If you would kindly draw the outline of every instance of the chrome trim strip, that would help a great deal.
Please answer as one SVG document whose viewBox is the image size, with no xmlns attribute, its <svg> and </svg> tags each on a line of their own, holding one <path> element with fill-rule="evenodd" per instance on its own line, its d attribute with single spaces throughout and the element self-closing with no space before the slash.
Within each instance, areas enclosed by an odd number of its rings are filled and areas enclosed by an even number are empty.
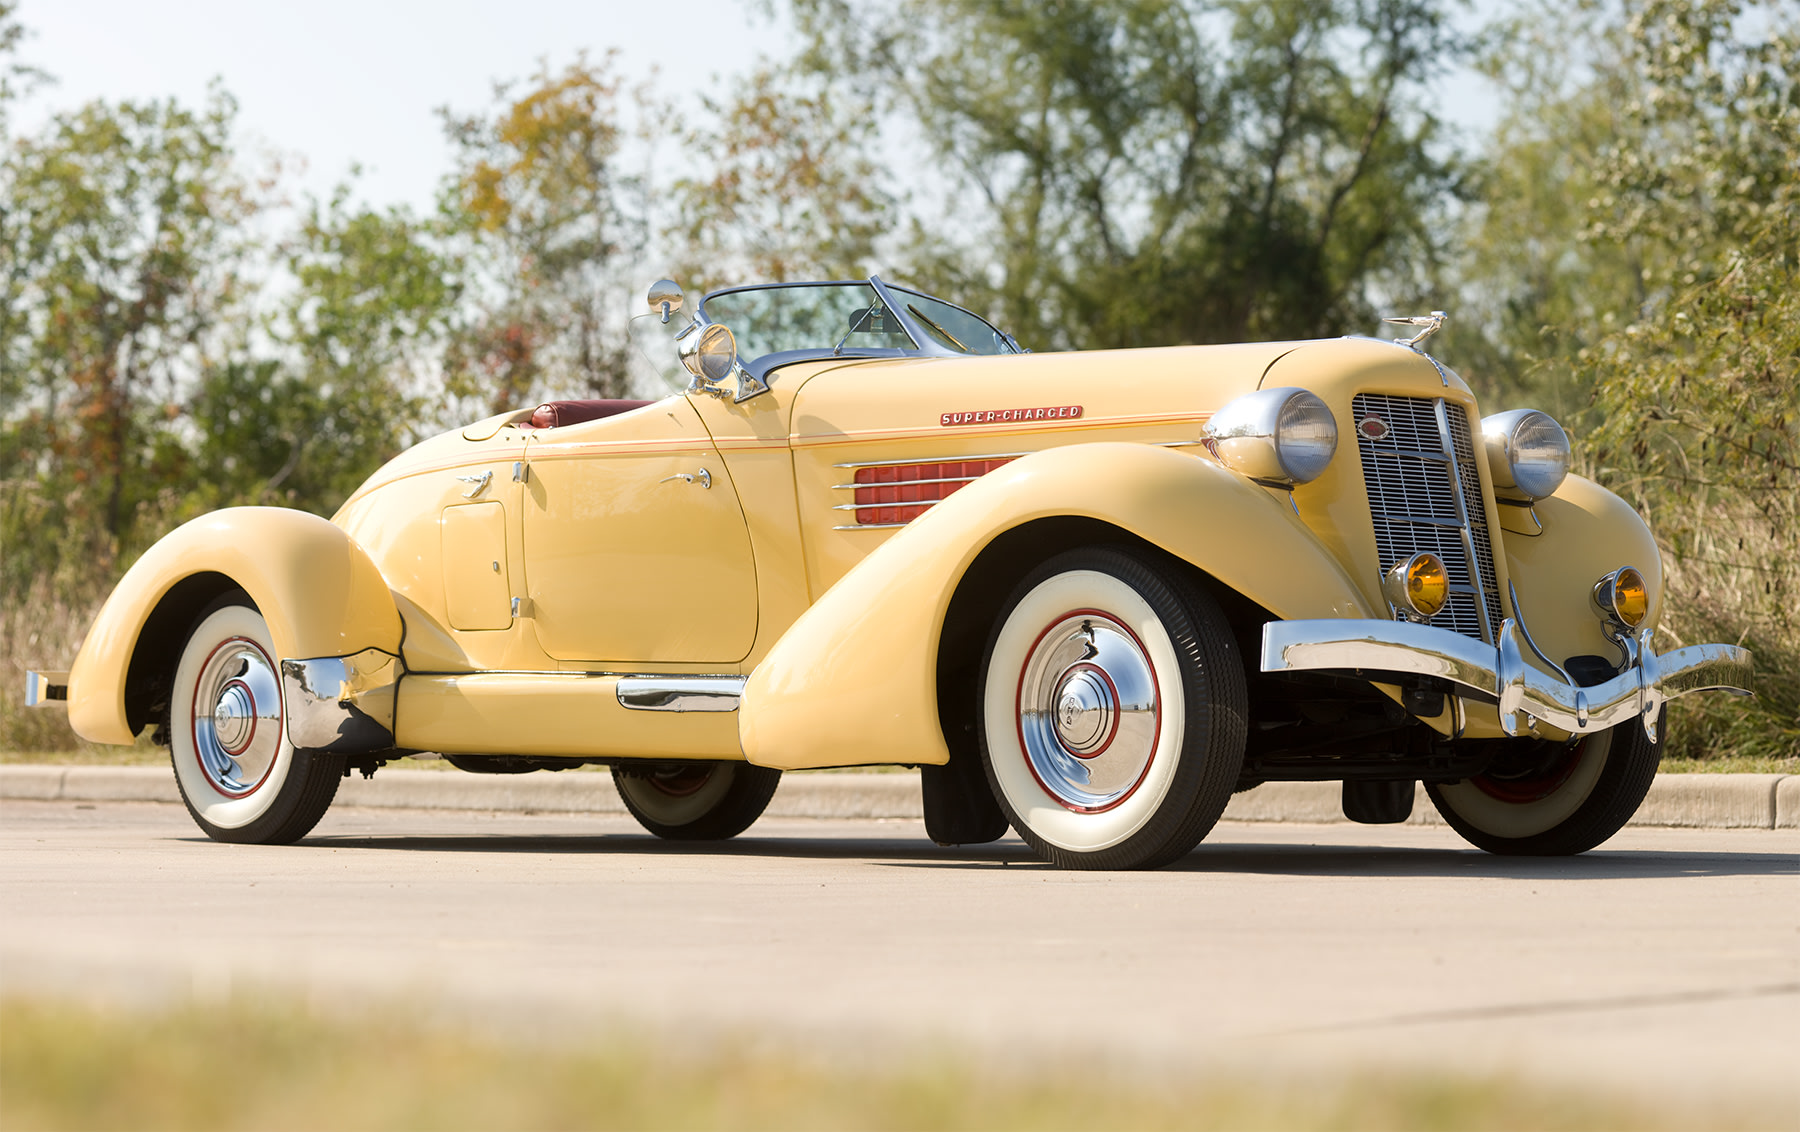
<svg viewBox="0 0 1800 1132">
<path fill-rule="evenodd" d="M 677 712 L 732 712 L 738 710 L 742 692 L 748 677 L 740 676 L 629 676 L 618 679 L 616 697 L 621 706 L 633 710 Z"/>
<path fill-rule="evenodd" d="M 1469 577 L 1477 589 L 1477 611 L 1486 641 L 1496 641 L 1497 637 L 1489 616 L 1481 580 L 1480 562 L 1470 526 L 1471 520 L 1448 414 L 1447 401 L 1441 397 L 1434 400 L 1434 414 L 1438 424 L 1441 449 L 1447 460 L 1452 492 L 1461 520 L 1461 536 L 1467 558 Z"/>
<path fill-rule="evenodd" d="M 871 524 L 855 524 L 834 526 L 832 530 L 843 531 L 895 529 L 911 525 L 908 523 L 875 523 Z"/>
<path fill-rule="evenodd" d="M 27 670 L 26 676 L 25 707 L 39 707 L 52 702 L 66 702 L 68 698 L 69 672 L 42 672 Z"/>
<path fill-rule="evenodd" d="M 1403 522 L 1411 525 L 1434 526 L 1449 529 L 1462 529 L 1465 525 L 1455 520 L 1426 517 L 1388 511 L 1383 513 L 1383 517 L 1391 521 Z"/>
<path fill-rule="evenodd" d="M 1515 625 L 1529 649 L 1565 683 L 1572 686 L 1576 683 L 1563 667 L 1557 663 L 1538 646 L 1526 626 L 1521 604 L 1514 584 L 1509 578 L 1508 591 L 1515 615 L 1518 619 Z"/>
<path fill-rule="evenodd" d="M 282 659 L 280 669 L 288 738 L 296 749 L 334 753 L 365 753 L 394 747 L 395 693 L 404 668 L 400 658 L 377 649 L 368 649 L 351 656 L 304 659 Z"/>
<path fill-rule="evenodd" d="M 832 468 L 847 468 L 851 469 L 867 467 L 902 466 L 941 463 L 964 462 L 983 460 L 1014 459 L 1033 454 L 1029 452 L 1013 452 L 1009 453 L 944 456 L 914 459 L 891 460 L 832 464 Z"/>
<path fill-rule="evenodd" d="M 912 342 L 916 350 L 923 350 L 922 342 L 930 342 L 936 349 L 929 352 L 936 354 L 948 353 L 952 356 L 965 356 L 960 352 L 947 351 L 929 335 L 924 334 L 917 320 L 901 312 L 901 307 L 906 305 L 898 302 L 885 283 L 873 274 L 868 277 L 868 283 L 882 301 L 884 307 L 901 322 L 903 330 Z"/>
<path fill-rule="evenodd" d="M 1452 462 L 1441 454 L 1383 446 L 1371 444 L 1370 451 L 1375 454 L 1392 456 L 1402 458 L 1416 459 L 1426 462 L 1441 465 L 1447 465 Z"/>
<path fill-rule="evenodd" d="M 1653 650 L 1648 629 L 1632 638 L 1635 655 L 1623 672 L 1596 686 L 1578 687 L 1525 662 L 1521 648 L 1522 628 L 1508 617 L 1500 627 L 1498 648 L 1451 631 L 1399 621 L 1340 619 L 1268 622 L 1264 627 L 1261 667 L 1263 672 L 1336 670 L 1364 675 L 1396 673 L 1433 677 L 1455 683 L 1485 699 L 1497 699 L 1502 727 L 1509 736 L 1539 720 L 1576 735 L 1606 729 L 1637 717 L 1653 739 L 1657 713 L 1667 701 L 1692 692 L 1718 690 L 1748 696 L 1753 666 L 1752 653 L 1735 645 L 1697 644 L 1659 655 Z"/>
<path fill-rule="evenodd" d="M 924 500 L 858 504 L 854 503 L 835 505 L 830 509 L 837 510 L 850 510 L 855 511 L 885 508 L 912 507 L 926 507 L 935 505 L 945 500 Z"/>
</svg>

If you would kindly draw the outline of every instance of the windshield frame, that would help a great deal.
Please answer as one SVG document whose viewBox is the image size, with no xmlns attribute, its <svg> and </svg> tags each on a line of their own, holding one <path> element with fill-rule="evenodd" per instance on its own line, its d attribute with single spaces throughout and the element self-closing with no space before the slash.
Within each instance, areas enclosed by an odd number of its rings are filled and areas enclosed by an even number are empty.
<svg viewBox="0 0 1800 1132">
<path fill-rule="evenodd" d="M 915 289 L 902 287 L 891 288 L 875 274 L 865 279 L 827 280 L 751 284 L 719 289 L 705 294 L 697 306 L 696 323 L 702 327 L 713 324 L 706 312 L 707 302 L 718 296 L 770 289 L 833 286 L 866 286 L 872 288 L 887 311 L 897 319 L 913 344 L 913 348 L 825 346 L 775 352 L 747 361 L 740 359 L 740 364 L 758 379 L 764 379 L 775 369 L 802 361 L 837 358 L 851 360 L 935 357 L 963 358 L 1006 355 L 982 355 L 957 351 L 942 345 L 919 322 L 896 293 L 917 295 L 959 310 L 989 327 L 1014 355 L 1024 353 L 1012 336 L 1001 331 L 989 321 L 959 305 Z"/>
</svg>

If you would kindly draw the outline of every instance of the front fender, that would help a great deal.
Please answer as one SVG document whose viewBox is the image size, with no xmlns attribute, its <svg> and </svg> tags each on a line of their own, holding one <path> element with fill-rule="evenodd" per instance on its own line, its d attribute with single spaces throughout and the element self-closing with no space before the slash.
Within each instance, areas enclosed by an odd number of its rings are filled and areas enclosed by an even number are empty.
<svg viewBox="0 0 1800 1132">
<path fill-rule="evenodd" d="M 1664 605 L 1663 569 L 1655 539 L 1641 516 L 1616 494 L 1581 476 L 1569 475 L 1553 496 L 1537 501 L 1533 509 L 1543 529 L 1536 537 L 1507 532 L 1504 543 L 1509 574 L 1519 593 L 1519 616 L 1541 648 L 1560 664 L 1573 655 L 1598 655 L 1616 664 L 1622 660 L 1620 649 L 1609 641 L 1592 603 L 1593 587 L 1603 576 L 1624 565 L 1636 568 L 1644 577 L 1651 602 L 1643 627 L 1653 628 L 1660 623 Z"/>
<path fill-rule="evenodd" d="M 1350 618 L 1376 615 L 1339 564 L 1300 521 L 1284 497 L 1194 455 L 1139 444 L 1097 443 L 1051 449 L 1018 459 L 976 481 L 935 506 L 860 562 L 798 619 L 750 676 L 740 705 L 740 741 L 749 762 L 784 768 L 883 763 L 942 764 L 950 759 L 937 711 L 936 667 L 943 622 L 959 583 L 982 549 L 1002 533 L 1038 519 L 1072 516 L 1099 520 L 1166 550 L 1283 618 Z"/>
<path fill-rule="evenodd" d="M 183 525 L 155 544 L 128 570 L 99 613 L 75 661 L 68 688 L 70 720 L 76 732 L 92 742 L 130 744 L 147 721 L 149 685 L 160 665 L 172 670 L 192 618 L 213 598 L 235 586 L 246 592 L 266 619 L 279 660 L 349 657 L 372 649 L 398 656 L 402 630 L 400 617 L 385 580 L 363 549 L 344 531 L 314 514 L 290 509 L 247 506 L 216 511 Z"/>
</svg>

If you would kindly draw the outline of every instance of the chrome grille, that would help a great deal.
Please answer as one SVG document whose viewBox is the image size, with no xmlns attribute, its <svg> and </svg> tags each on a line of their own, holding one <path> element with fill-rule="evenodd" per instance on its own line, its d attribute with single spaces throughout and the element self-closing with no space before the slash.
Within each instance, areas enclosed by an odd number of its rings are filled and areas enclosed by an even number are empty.
<svg viewBox="0 0 1800 1132">
<path fill-rule="evenodd" d="M 1353 399 L 1355 426 L 1381 571 L 1420 552 L 1431 552 L 1444 561 L 1450 585 L 1449 600 L 1430 623 L 1479 640 L 1492 641 L 1501 615 L 1490 537 L 1487 528 L 1467 417 L 1462 407 L 1439 399 L 1361 393 Z M 1372 417 L 1386 426 L 1386 435 L 1372 438 L 1362 425 Z"/>
</svg>

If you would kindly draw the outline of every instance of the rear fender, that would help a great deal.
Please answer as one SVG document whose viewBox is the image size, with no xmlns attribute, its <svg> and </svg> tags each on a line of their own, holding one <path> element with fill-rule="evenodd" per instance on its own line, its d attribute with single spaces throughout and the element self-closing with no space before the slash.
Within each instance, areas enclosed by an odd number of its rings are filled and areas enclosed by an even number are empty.
<svg viewBox="0 0 1800 1132">
<path fill-rule="evenodd" d="M 68 694 L 71 725 L 86 740 L 127 745 L 151 720 L 152 708 L 174 667 L 194 619 L 215 598 L 234 589 L 245 591 L 266 620 L 280 661 L 367 657 L 337 666 L 347 673 L 381 667 L 381 655 L 399 657 L 402 623 L 385 580 L 363 549 L 344 531 L 314 514 L 284 508 L 248 507 L 216 511 L 183 525 L 155 544 L 126 573 L 98 615 L 71 670 Z"/>
<path fill-rule="evenodd" d="M 950 759 L 938 709 L 939 647 L 947 611 L 971 565 L 1004 533 L 1046 519 L 1081 519 L 1097 535 L 1109 529 L 1122 541 L 1143 540 L 1191 564 L 1221 584 L 1282 618 L 1342 618 L 1376 616 L 1339 564 L 1295 515 L 1285 497 L 1193 455 L 1139 444 L 1099 443 L 1053 449 L 1023 457 L 983 477 L 939 503 L 860 562 L 798 619 L 749 677 L 740 707 L 740 741 L 749 762 L 784 768 L 888 763 L 943 764 Z M 1015 582 L 1037 563 L 1023 560 L 1009 564 Z"/>
</svg>

